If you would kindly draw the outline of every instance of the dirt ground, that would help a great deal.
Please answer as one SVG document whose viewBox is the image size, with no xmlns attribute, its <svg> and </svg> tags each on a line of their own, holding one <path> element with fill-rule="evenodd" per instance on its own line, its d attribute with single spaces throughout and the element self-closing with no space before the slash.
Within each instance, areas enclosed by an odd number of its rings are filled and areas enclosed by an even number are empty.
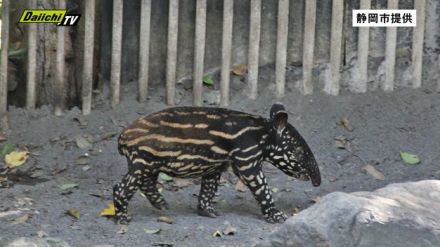
<svg viewBox="0 0 440 247">
<path fill-rule="evenodd" d="M 226 173 L 217 198 L 216 208 L 224 214 L 214 219 L 198 216 L 196 212 L 198 181 L 194 180 L 194 185 L 184 188 L 173 186 L 175 182 L 162 182 L 165 188 L 163 193 L 171 208 L 166 214 L 173 220 L 172 224 L 157 222 L 158 217 L 165 214 L 154 209 L 138 192 L 130 203 L 129 212 L 133 218 L 125 234 L 116 233 L 121 229 L 112 220 L 98 215 L 112 200 L 112 187 L 127 170 L 125 159 L 118 154 L 116 139 L 123 127 L 140 116 L 165 108 L 162 88 L 151 89 L 155 94 L 145 103 L 139 104 L 131 90 L 135 88 L 135 83 L 131 83 L 123 93 L 122 103 L 112 111 L 108 105 L 108 101 L 97 96 L 91 116 L 81 116 L 79 109 L 72 109 L 63 116 L 57 117 L 51 114 L 52 108 L 46 107 L 32 111 L 14 108 L 10 110 L 10 130 L 5 133 L 7 140 L 18 148 L 26 146 L 31 154 L 26 164 L 7 174 L 9 186 L 0 189 L 0 237 L 7 238 L 47 236 L 61 239 L 73 246 L 115 245 L 122 246 L 250 246 L 267 236 L 277 225 L 266 223 L 261 216 L 259 209 L 250 192 L 240 192 L 235 189 L 236 177 Z M 321 197 L 333 191 L 346 191 L 373 190 L 390 183 L 440 178 L 439 162 L 440 154 L 440 94 L 428 89 L 421 90 L 399 89 L 392 93 L 377 91 L 364 94 L 354 94 L 343 91 L 338 98 L 318 92 L 310 96 L 305 96 L 288 86 L 286 96 L 282 100 L 289 113 L 289 120 L 307 140 L 319 163 L 323 180 L 320 187 L 314 189 L 310 182 L 294 181 L 267 163 L 265 169 L 269 183 L 273 188 L 276 205 L 289 215 L 308 207 Z M 270 107 L 276 100 L 273 93 L 273 85 L 261 85 L 258 100 L 250 100 L 238 93 L 243 85 L 235 80 L 230 108 L 266 116 Z M 419 155 L 422 161 L 419 165 L 410 166 L 403 163 L 399 154 L 400 150 Z M 179 105 L 190 105 L 190 90 L 184 84 L 178 88 Z M 384 180 L 376 179 L 361 168 L 370 164 L 384 175 Z M 234 235 L 212 236 L 215 231 L 223 231 L 228 226 L 235 228 Z M 64 213 L 71 208 L 77 209 L 81 215 L 78 220 Z M 78 187 L 63 190 L 59 187 L 74 182 Z M 147 234 L 145 229 L 162 229 L 158 234 Z M 346 128 L 339 123 L 343 118 L 347 119 Z"/>
</svg>

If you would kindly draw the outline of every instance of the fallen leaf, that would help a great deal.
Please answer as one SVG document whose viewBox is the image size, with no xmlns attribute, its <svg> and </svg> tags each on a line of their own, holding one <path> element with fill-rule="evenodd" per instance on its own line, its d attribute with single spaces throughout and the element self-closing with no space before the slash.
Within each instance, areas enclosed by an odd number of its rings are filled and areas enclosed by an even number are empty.
<svg viewBox="0 0 440 247">
<path fill-rule="evenodd" d="M 345 149 L 349 151 L 351 150 L 351 144 L 349 140 L 348 140 L 343 136 L 337 136 L 339 137 L 335 137 L 334 146 L 339 149 Z"/>
<path fill-rule="evenodd" d="M 159 234 L 161 232 L 161 228 L 149 229 L 150 228 L 145 228 L 143 229 L 146 234 Z"/>
<path fill-rule="evenodd" d="M 280 190 L 279 189 L 275 187 L 270 190 L 274 193 L 276 193 Z"/>
<path fill-rule="evenodd" d="M 11 152 L 5 156 L 5 161 L 6 167 L 11 168 L 17 167 L 20 166 L 25 163 L 29 155 L 29 152 L 25 151 L 13 151 Z"/>
<path fill-rule="evenodd" d="M 160 173 L 159 176 L 159 178 L 163 181 L 168 182 L 173 181 L 173 178 L 168 175 L 164 173 Z"/>
<path fill-rule="evenodd" d="M 247 188 L 246 185 L 245 186 L 241 180 L 238 180 L 235 186 L 235 190 L 241 192 L 245 192 Z"/>
<path fill-rule="evenodd" d="M 83 167 L 82 168 L 83 171 L 87 171 L 91 169 L 91 167 L 87 165 Z"/>
<path fill-rule="evenodd" d="M 76 183 L 67 183 L 60 185 L 59 188 L 64 191 L 65 190 L 73 189 L 74 188 L 78 187 L 78 184 Z"/>
<path fill-rule="evenodd" d="M 362 170 L 366 171 L 367 173 L 371 175 L 376 179 L 380 180 L 384 180 L 385 178 L 382 172 L 381 172 L 374 167 L 375 166 L 369 165 L 365 165 L 367 166 L 362 167 Z"/>
<path fill-rule="evenodd" d="M 217 230 L 211 235 L 214 237 L 222 237 L 223 236 L 221 232 L 218 230 Z"/>
<path fill-rule="evenodd" d="M 25 214 L 15 219 L 11 224 L 13 225 L 26 223 L 29 219 L 31 216 L 29 214 Z"/>
<path fill-rule="evenodd" d="M 211 76 L 210 75 L 206 75 L 204 76 L 203 77 L 203 83 L 206 85 L 213 85 L 214 83 L 214 82 Z"/>
<path fill-rule="evenodd" d="M 5 136 L 2 134 L 0 134 L 0 142 L 6 141 L 7 140 Z"/>
<path fill-rule="evenodd" d="M 68 209 L 65 213 L 68 215 L 73 217 L 77 219 L 80 219 L 80 212 L 75 208 L 72 208 Z"/>
<path fill-rule="evenodd" d="M 73 119 L 73 120 L 78 122 L 80 126 L 87 126 L 88 123 L 87 122 L 84 118 L 85 117 L 79 116 L 74 118 Z"/>
<path fill-rule="evenodd" d="M 420 158 L 416 155 L 405 152 L 400 152 L 400 155 L 402 159 L 406 164 L 411 165 L 415 165 L 420 163 L 421 162 Z"/>
<path fill-rule="evenodd" d="M 120 229 L 117 233 L 120 234 L 125 234 L 128 230 L 128 225 L 122 225 Z"/>
<path fill-rule="evenodd" d="M 235 75 L 241 76 L 247 73 L 248 72 L 248 68 L 246 64 L 240 64 L 232 68 L 231 72 Z"/>
<path fill-rule="evenodd" d="M 320 198 L 322 197 L 318 196 L 316 197 L 310 200 L 312 201 L 310 202 L 317 203 L 322 199 Z"/>
<path fill-rule="evenodd" d="M 91 141 L 90 141 L 86 138 L 81 135 L 78 135 L 75 139 L 76 145 L 81 149 L 87 149 L 91 147 L 92 146 Z"/>
<path fill-rule="evenodd" d="M 194 184 L 193 183 L 191 180 L 187 179 L 174 178 L 174 182 L 173 186 L 175 186 L 181 188 L 188 187 Z"/>
<path fill-rule="evenodd" d="M 156 220 L 159 222 L 167 223 L 168 224 L 172 224 L 173 222 L 172 218 L 171 218 L 167 216 L 161 216 Z"/>
<path fill-rule="evenodd" d="M 5 143 L 2 148 L 0 153 L 2 157 L 3 157 L 8 154 L 12 152 L 14 150 L 14 146 L 13 145 L 9 143 Z"/>
<path fill-rule="evenodd" d="M 350 124 L 350 123 L 347 117 L 345 116 L 344 116 L 340 119 L 339 124 L 347 130 L 349 131 L 353 131 L 353 130 L 349 124 Z"/>
<path fill-rule="evenodd" d="M 37 236 L 40 238 L 46 237 L 49 235 L 47 233 L 41 230 L 37 232 Z"/>
<path fill-rule="evenodd" d="M 298 214 L 300 211 L 301 210 L 297 207 L 296 207 L 292 209 L 292 216 Z"/>
<path fill-rule="evenodd" d="M 115 208 L 113 203 L 109 203 L 111 204 L 108 204 L 107 208 L 105 208 L 100 212 L 100 216 L 114 216 L 115 214 Z"/>
<path fill-rule="evenodd" d="M 75 164 L 78 165 L 84 165 L 88 164 L 90 160 L 89 161 L 89 157 L 85 156 L 81 156 L 79 157 L 75 160 Z"/>
<path fill-rule="evenodd" d="M 230 225 L 229 225 L 223 230 L 223 234 L 226 235 L 234 235 L 237 230 L 237 229 L 233 227 Z"/>
</svg>

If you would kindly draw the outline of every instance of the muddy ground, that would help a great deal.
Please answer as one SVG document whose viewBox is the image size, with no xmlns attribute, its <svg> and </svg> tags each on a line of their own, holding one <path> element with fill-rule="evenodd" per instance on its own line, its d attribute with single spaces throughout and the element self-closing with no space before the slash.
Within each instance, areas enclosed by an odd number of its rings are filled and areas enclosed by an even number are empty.
<svg viewBox="0 0 440 247">
<path fill-rule="evenodd" d="M 195 246 L 249 246 L 267 236 L 277 225 L 266 223 L 260 214 L 259 208 L 249 192 L 240 192 L 235 189 L 236 177 L 226 173 L 215 206 L 224 214 L 215 219 L 198 216 L 196 212 L 198 185 L 199 181 L 193 180 L 194 185 L 185 188 L 173 187 L 174 182 L 162 182 L 165 188 L 163 193 L 171 208 L 166 214 L 173 220 L 173 224 L 157 222 L 158 216 L 165 214 L 154 209 L 139 193 L 135 195 L 128 210 L 133 218 L 125 234 L 119 234 L 120 227 L 110 219 L 98 215 L 112 200 L 112 187 L 126 171 L 126 160 L 118 154 L 116 141 L 117 135 L 123 127 L 138 117 L 165 108 L 162 88 L 151 89 L 155 94 L 144 104 L 136 102 L 134 94 L 135 83 L 130 83 L 123 93 L 122 103 L 113 111 L 108 105 L 108 101 L 98 96 L 91 115 L 83 117 L 78 109 L 72 109 L 63 116 L 57 117 L 51 114 L 52 108 L 46 107 L 33 111 L 14 108 L 10 110 L 10 130 L 5 132 L 7 143 L 12 143 L 18 148 L 26 146 L 31 154 L 26 164 L 8 174 L 8 187 L 0 188 L 0 237 L 7 238 L 48 236 L 61 239 L 73 246 L 90 246 L 106 244 L 117 246 Z M 292 180 L 269 164 L 264 165 L 269 182 L 274 189 L 275 204 L 289 215 L 308 207 L 321 197 L 333 191 L 345 191 L 374 190 L 389 183 L 427 179 L 440 178 L 439 162 L 440 156 L 440 95 L 429 89 L 420 90 L 398 89 L 392 93 L 377 91 L 364 94 L 354 94 L 343 91 L 339 97 L 334 97 L 318 92 L 310 96 L 303 96 L 289 85 L 285 98 L 281 100 L 287 107 L 290 121 L 307 140 L 319 163 L 323 179 L 320 187 L 314 188 L 311 183 Z M 238 80 L 234 80 L 231 108 L 266 116 L 272 103 L 276 102 L 273 92 L 273 85 L 261 85 L 258 100 L 249 100 L 239 92 L 244 85 Z M 403 163 L 399 154 L 400 150 L 419 155 L 422 161 L 419 165 L 410 166 Z M 191 105 L 189 88 L 186 84 L 179 86 L 178 101 L 180 105 Z M 384 180 L 376 179 L 361 169 L 366 165 L 372 165 L 384 175 Z M 234 235 L 219 237 L 212 236 L 216 230 L 223 230 L 229 225 L 236 229 Z M 79 135 L 90 141 L 92 146 L 81 149 L 76 141 Z M 70 208 L 76 208 L 81 214 L 78 220 L 64 213 Z M 78 187 L 62 191 L 60 187 L 68 183 L 77 183 Z M 335 138 L 346 141 L 345 148 L 335 146 Z M 145 229 L 161 228 L 159 234 L 146 234 Z M 341 125 L 340 120 L 345 117 L 348 121 L 348 129 Z"/>
</svg>

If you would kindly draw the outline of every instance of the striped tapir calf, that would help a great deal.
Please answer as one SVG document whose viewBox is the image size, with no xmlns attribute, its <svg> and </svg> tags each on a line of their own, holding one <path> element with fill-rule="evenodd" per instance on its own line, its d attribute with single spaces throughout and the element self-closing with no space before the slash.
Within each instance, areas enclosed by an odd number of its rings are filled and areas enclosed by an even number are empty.
<svg viewBox="0 0 440 247">
<path fill-rule="evenodd" d="M 319 186 L 321 182 L 319 169 L 311 150 L 305 141 L 293 126 L 287 122 L 288 116 L 282 104 L 274 104 L 271 109 L 269 119 L 241 112 L 219 108 L 191 107 L 182 107 L 170 108 L 138 119 L 121 133 L 118 142 L 118 147 L 120 154 L 125 155 L 128 162 L 128 173 L 113 187 L 116 216 L 116 221 L 121 224 L 127 224 L 127 212 L 128 202 L 138 189 L 146 196 L 153 206 L 159 209 L 168 209 L 167 203 L 157 189 L 156 185 L 159 172 L 165 173 L 170 176 L 186 178 L 195 177 L 202 177 L 201 186 L 198 202 L 198 214 L 215 218 L 218 214 L 212 205 L 212 200 L 216 192 L 222 172 L 231 166 L 233 171 L 250 190 L 259 204 L 262 212 L 267 221 L 272 223 L 285 221 L 286 215 L 275 207 L 271 192 L 262 169 L 262 160 L 271 163 L 286 174 L 302 180 L 310 180 L 314 186 Z"/>
</svg>

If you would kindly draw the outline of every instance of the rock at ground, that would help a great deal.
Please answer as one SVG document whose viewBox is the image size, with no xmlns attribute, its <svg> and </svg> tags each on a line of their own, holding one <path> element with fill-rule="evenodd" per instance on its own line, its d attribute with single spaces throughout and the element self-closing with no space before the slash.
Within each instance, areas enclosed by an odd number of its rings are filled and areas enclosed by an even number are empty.
<svg viewBox="0 0 440 247">
<path fill-rule="evenodd" d="M 372 192 L 360 192 L 350 193 L 334 192 L 323 197 L 320 202 L 289 219 L 265 240 L 257 245 L 261 247 L 266 246 L 389 246 L 439 246 L 440 242 L 440 180 L 424 180 L 426 181 L 392 184 Z"/>
</svg>

